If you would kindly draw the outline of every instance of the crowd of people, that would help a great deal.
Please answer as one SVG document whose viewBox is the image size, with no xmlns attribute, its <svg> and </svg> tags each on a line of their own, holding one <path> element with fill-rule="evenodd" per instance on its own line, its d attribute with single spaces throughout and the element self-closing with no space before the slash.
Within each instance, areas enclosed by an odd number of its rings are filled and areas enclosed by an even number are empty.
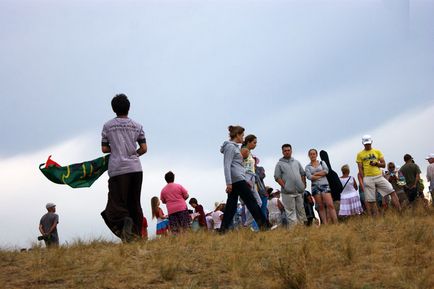
<svg viewBox="0 0 434 289">
<path fill-rule="evenodd" d="M 393 163 L 389 163 L 385 172 L 380 169 L 386 167 L 383 154 L 378 150 L 372 148 L 372 137 L 367 135 L 362 138 L 363 149 L 357 155 L 356 160 L 359 170 L 356 177 L 350 175 L 350 168 L 348 164 L 341 166 L 341 174 L 338 178 L 341 188 L 337 195 L 332 193 L 327 177 L 331 171 L 326 161 L 318 160 L 318 152 L 315 148 L 308 151 L 310 162 L 303 168 L 300 162 L 292 158 L 292 147 L 289 143 L 282 145 L 282 157 L 275 166 L 274 179 L 279 186 L 277 190 L 264 185 L 265 171 L 259 164 L 259 158 L 252 154 L 252 150 L 256 148 L 257 138 L 253 135 L 249 135 L 244 138 L 244 131 L 242 127 L 229 126 L 230 140 L 223 144 L 221 150 L 224 156 L 224 169 L 227 186 L 227 202 L 215 202 L 215 210 L 205 213 L 203 206 L 199 204 L 196 198 L 191 198 L 189 202 L 191 209 L 189 209 L 186 201 L 189 197 L 187 192 L 180 184 L 174 184 L 174 173 L 168 172 L 165 177 L 168 185 L 163 188 L 160 198 L 167 207 L 169 217 L 168 228 L 174 235 L 183 230 L 191 230 L 196 231 L 201 229 L 217 231 L 223 233 L 230 229 L 250 228 L 255 231 L 262 229 L 266 230 L 281 227 L 289 228 L 297 224 L 309 226 L 313 224 L 324 225 L 364 214 L 376 216 L 392 205 L 399 212 L 404 206 L 413 206 L 419 197 L 424 205 L 428 205 L 428 200 L 424 197 L 420 169 L 409 154 L 404 155 L 404 165 L 397 171 Z M 426 157 L 430 164 L 434 163 L 434 153 Z M 311 191 L 306 190 L 306 179 L 311 180 Z M 428 182 L 432 177 L 432 164 L 428 168 Z M 153 205 L 153 212 L 163 210 Z M 158 230 L 160 220 L 157 222 L 157 235 L 161 235 Z"/>
<path fill-rule="evenodd" d="M 420 177 L 421 170 L 408 153 L 404 157 L 405 164 L 398 170 L 393 162 L 386 164 L 382 152 L 372 147 L 373 139 L 368 134 L 362 137 L 363 149 L 356 156 L 358 171 L 356 177 L 350 175 L 349 165 L 342 166 L 340 178 L 332 169 L 326 153 L 321 151 L 319 161 L 317 149 L 312 148 L 307 152 L 310 162 L 304 167 L 292 155 L 293 150 L 290 144 L 282 144 L 282 157 L 275 166 L 274 179 L 279 188 L 275 189 L 264 185 L 265 171 L 259 164 L 259 158 L 252 153 L 257 144 L 257 137 L 251 134 L 244 137 L 244 128 L 240 126 L 229 126 L 229 140 L 224 142 L 220 150 L 223 155 L 224 172 L 227 198 L 225 202 L 216 202 L 214 211 L 206 212 L 195 197 L 191 199 L 186 189 L 182 185 L 175 183 L 175 174 L 170 171 L 165 174 L 167 185 L 163 188 L 159 197 L 155 196 L 151 199 L 152 217 L 157 220 L 156 235 L 178 234 L 185 230 L 213 230 L 223 234 L 229 230 L 246 227 L 252 230 L 270 230 L 280 227 L 290 228 L 296 224 L 304 225 L 337 223 L 341 219 L 364 214 L 376 216 L 392 205 L 399 212 L 403 206 L 411 206 L 419 199 L 423 199 L 424 205 L 429 206 L 423 194 L 423 183 Z M 111 104 L 116 117 L 105 123 L 102 132 L 102 152 L 111 154 L 108 169 L 109 178 L 108 185 L 109 190 L 106 208 L 101 214 L 110 230 L 123 241 L 127 242 L 148 236 L 148 223 L 143 213 L 140 201 L 142 180 L 142 170 L 139 157 L 148 151 L 143 126 L 128 117 L 130 103 L 126 95 L 120 94 L 113 98 Z M 45 241 L 47 246 L 57 246 L 59 242 L 57 231 L 58 217 L 55 204 L 49 203 L 45 206 L 48 212 L 41 219 L 39 227 L 41 234 L 40 239 Z M 434 194 L 434 153 L 427 156 L 429 164 L 426 176 L 430 184 L 429 191 Z M 306 178 L 311 181 L 311 191 L 307 190 Z M 166 206 L 167 216 L 161 207 L 161 203 Z"/>
</svg>

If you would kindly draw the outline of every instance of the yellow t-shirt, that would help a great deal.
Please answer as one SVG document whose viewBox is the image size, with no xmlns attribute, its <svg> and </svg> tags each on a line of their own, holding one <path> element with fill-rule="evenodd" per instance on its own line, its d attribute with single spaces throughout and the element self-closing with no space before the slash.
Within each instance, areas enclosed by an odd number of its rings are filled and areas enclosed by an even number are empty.
<svg viewBox="0 0 434 289">
<path fill-rule="evenodd" d="M 382 173 L 381 169 L 379 167 L 375 166 L 371 166 L 370 163 L 371 161 L 378 162 L 380 158 L 384 157 L 381 151 L 372 148 L 372 149 L 368 151 L 364 150 L 360 151 L 357 155 L 356 163 L 362 163 L 363 167 L 363 172 L 365 176 L 374 176 L 381 175 Z"/>
</svg>

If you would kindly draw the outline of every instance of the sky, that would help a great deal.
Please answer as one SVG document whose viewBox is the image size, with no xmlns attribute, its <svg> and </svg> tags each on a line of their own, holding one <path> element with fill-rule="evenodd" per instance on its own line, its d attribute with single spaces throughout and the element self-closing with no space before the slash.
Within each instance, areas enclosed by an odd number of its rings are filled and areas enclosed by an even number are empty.
<svg viewBox="0 0 434 289">
<path fill-rule="evenodd" d="M 295 158 L 305 165 L 309 162 L 307 151 L 312 147 L 329 151 L 333 168 L 337 171 L 347 162 L 356 174 L 355 155 L 362 149 L 361 136 L 368 133 L 373 136 L 374 146 L 383 152 L 386 160 L 402 165 L 404 153 L 410 153 L 425 173 L 427 163 L 424 156 L 434 151 L 434 102 L 434 2 L 426 0 L 356 0 L 172 1 L 20 1 L 0 0 L 0 135 L 0 245 L 7 248 L 27 247 L 36 242 L 38 224 L 48 202 L 55 202 L 60 219 L 58 230 L 63 244 L 100 237 L 115 241 L 99 214 L 105 207 L 107 195 L 107 173 L 90 188 L 75 189 L 51 183 L 39 172 L 38 167 L 50 155 L 62 165 L 93 159 L 102 155 L 100 147 L 102 125 L 114 116 L 110 106 L 111 98 L 118 93 L 126 93 L 131 101 L 130 117 L 143 125 L 148 143 L 148 153 L 141 157 L 144 177 L 142 189 L 142 207 L 150 225 L 149 232 L 154 232 L 155 222 L 151 221 L 150 198 L 158 195 L 165 183 L 164 174 L 171 169 L 181 184 L 209 210 L 214 208 L 214 202 L 226 200 L 220 145 L 228 138 L 227 125 L 238 124 L 259 138 L 255 152 L 267 172 L 266 185 L 277 188 L 272 176 L 284 142 L 292 144 Z"/>
</svg>

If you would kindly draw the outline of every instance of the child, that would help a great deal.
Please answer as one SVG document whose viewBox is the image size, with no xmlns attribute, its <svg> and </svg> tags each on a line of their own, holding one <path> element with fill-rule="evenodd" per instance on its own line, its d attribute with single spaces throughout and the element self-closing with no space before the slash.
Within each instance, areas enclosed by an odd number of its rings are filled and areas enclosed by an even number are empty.
<svg viewBox="0 0 434 289">
<path fill-rule="evenodd" d="M 280 192 L 281 191 L 277 190 L 276 191 L 271 193 L 270 195 L 270 199 L 267 205 L 267 207 L 269 214 L 269 220 L 270 224 L 274 227 L 279 226 L 282 224 L 282 212 L 284 209 L 282 202 L 280 200 Z"/>
<path fill-rule="evenodd" d="M 162 236 L 162 235 L 166 236 L 168 234 L 169 226 L 169 222 L 168 218 L 160 207 L 160 200 L 155 195 L 151 200 L 152 215 L 152 219 L 157 218 L 157 223 L 156 232 L 157 236 Z"/>
<path fill-rule="evenodd" d="M 363 211 L 362 205 L 360 200 L 360 196 L 359 196 L 357 184 L 353 176 L 349 176 L 350 170 L 348 165 L 344 165 L 341 169 L 343 175 L 340 178 L 343 188 L 341 195 L 341 201 L 340 205 L 339 216 L 343 216 L 360 215 Z"/>
<path fill-rule="evenodd" d="M 197 220 L 200 227 L 202 228 L 206 228 L 207 226 L 206 222 L 206 218 L 203 207 L 202 205 L 198 204 L 198 202 L 196 198 L 192 198 L 189 200 L 189 204 L 194 208 L 196 215 L 194 215 L 195 219 Z"/>
<path fill-rule="evenodd" d="M 220 230 L 223 218 L 224 212 L 223 214 L 225 204 L 223 203 L 219 203 L 213 213 L 211 214 L 214 226 L 213 229 L 218 231 L 219 230 Z"/>
</svg>

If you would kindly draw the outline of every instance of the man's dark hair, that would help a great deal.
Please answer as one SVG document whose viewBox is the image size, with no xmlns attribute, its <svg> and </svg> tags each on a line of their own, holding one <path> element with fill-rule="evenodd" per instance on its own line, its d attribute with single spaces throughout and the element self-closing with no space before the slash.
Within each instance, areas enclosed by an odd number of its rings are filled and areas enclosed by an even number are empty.
<svg viewBox="0 0 434 289">
<path fill-rule="evenodd" d="M 286 147 L 288 147 L 292 149 L 292 146 L 289 144 L 283 144 L 281 148 L 282 148 L 282 150 Z"/>
<path fill-rule="evenodd" d="M 167 183 L 173 183 L 175 179 L 175 176 L 173 172 L 170 171 L 165 174 L 165 179 Z"/>
<path fill-rule="evenodd" d="M 407 154 L 405 154 L 404 157 L 404 161 L 406 162 L 413 159 L 411 155 Z"/>
<path fill-rule="evenodd" d="M 196 198 L 191 198 L 189 201 L 190 206 L 192 204 L 198 204 L 198 202 Z"/>
<path fill-rule="evenodd" d="M 120 116 L 124 115 L 128 115 L 129 110 L 130 106 L 130 103 L 126 95 L 124 94 L 118 94 L 112 99 L 111 104 L 112 108 L 116 115 Z"/>
</svg>

